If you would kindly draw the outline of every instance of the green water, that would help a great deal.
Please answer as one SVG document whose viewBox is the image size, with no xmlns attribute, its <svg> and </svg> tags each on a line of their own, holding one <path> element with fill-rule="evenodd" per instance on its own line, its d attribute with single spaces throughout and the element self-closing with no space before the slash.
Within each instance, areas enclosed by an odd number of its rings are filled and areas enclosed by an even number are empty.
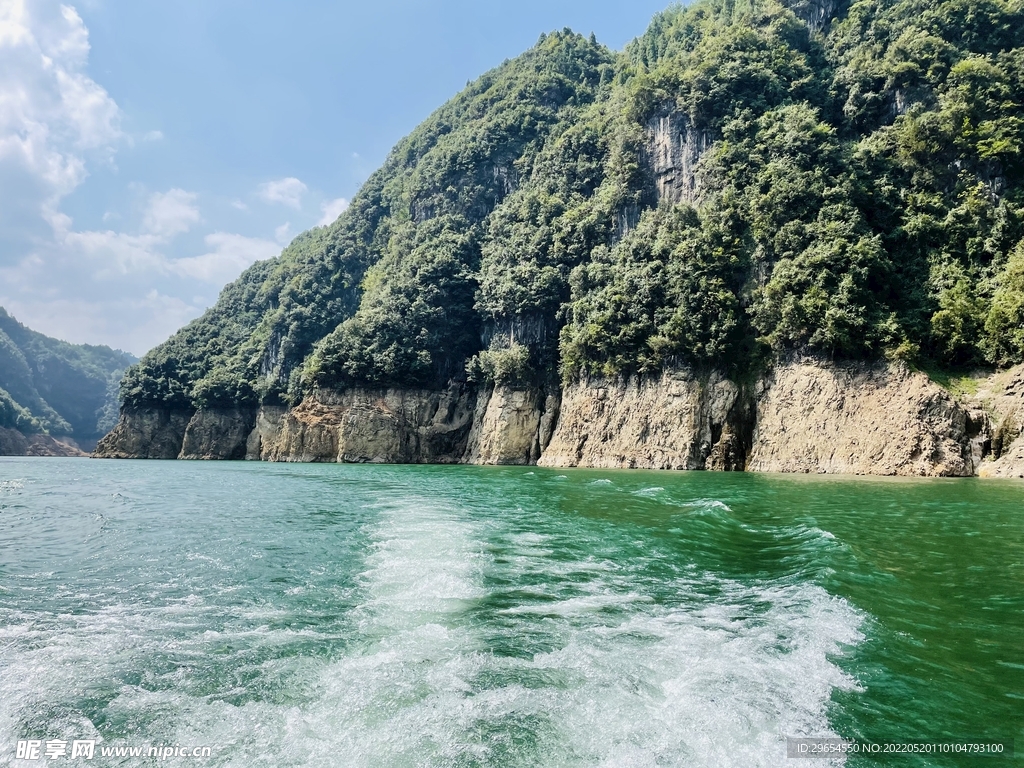
<svg viewBox="0 0 1024 768">
<path fill-rule="evenodd" d="M 167 764 L 243 766 L 812 766 L 831 763 L 786 759 L 785 736 L 840 736 L 876 742 L 1015 740 L 1024 753 L 1024 483 L 971 480 L 904 480 L 509 468 L 318 465 L 0 459 L 0 765 L 43 765 L 14 756 L 18 739 L 94 739 L 102 746 L 197 745 L 212 747 L 210 759 L 170 759 Z M 848 759 L 846 765 L 1024 765 L 1024 756 L 972 759 L 932 756 Z M 55 765 L 145 765 L 156 759 L 103 757 L 50 761 Z"/>
</svg>

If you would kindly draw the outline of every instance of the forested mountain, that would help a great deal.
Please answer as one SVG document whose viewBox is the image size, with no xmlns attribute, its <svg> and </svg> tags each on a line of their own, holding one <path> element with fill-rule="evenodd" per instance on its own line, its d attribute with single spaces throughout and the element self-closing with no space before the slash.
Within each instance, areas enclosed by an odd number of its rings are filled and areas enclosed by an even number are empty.
<svg viewBox="0 0 1024 768">
<path fill-rule="evenodd" d="M 712 368 L 737 376 L 797 350 L 835 359 L 889 358 L 942 367 L 1021 362 L 1024 356 L 1024 8 L 1019 0 L 814 0 L 702 0 L 658 14 L 645 34 L 619 54 L 568 30 L 542 36 L 535 48 L 487 73 L 438 110 L 398 145 L 334 224 L 302 234 L 276 259 L 256 264 L 225 289 L 216 305 L 129 369 L 120 388 L 125 408 L 295 404 L 313 389 L 344 389 L 355 385 L 438 386 L 451 380 L 558 382 L 590 373 L 654 372 L 670 364 Z"/>
<path fill-rule="evenodd" d="M 51 338 L 27 328 L 0 308 L 0 428 L 14 429 L 24 434 L 48 434 L 55 437 L 70 437 L 88 447 L 113 427 L 117 419 L 117 387 L 125 368 L 137 361 L 132 355 L 103 346 L 75 345 Z"/>
</svg>

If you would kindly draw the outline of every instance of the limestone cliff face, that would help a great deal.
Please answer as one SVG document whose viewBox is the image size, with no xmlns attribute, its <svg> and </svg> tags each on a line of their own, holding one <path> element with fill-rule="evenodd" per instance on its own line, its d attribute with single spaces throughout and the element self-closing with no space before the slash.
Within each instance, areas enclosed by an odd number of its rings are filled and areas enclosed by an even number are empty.
<svg viewBox="0 0 1024 768">
<path fill-rule="evenodd" d="M 947 392 L 921 373 L 913 373 L 903 366 L 826 365 L 812 360 L 780 366 L 758 385 L 752 448 L 746 469 L 765 472 L 827 473 L 922 476 L 971 476 L 982 459 L 986 434 L 985 414 L 972 413 Z"/>
<path fill-rule="evenodd" d="M 742 469 L 745 455 L 744 436 L 747 416 L 738 385 L 716 373 L 700 377 L 687 370 L 666 371 L 658 378 L 594 379 L 574 383 L 564 390 L 559 418 L 550 443 L 538 462 L 541 466 L 563 466 L 665 469 Z"/>
<path fill-rule="evenodd" d="M 478 464 L 535 464 L 550 442 L 559 411 L 560 399 L 557 394 L 548 395 L 541 388 L 517 388 L 506 385 L 497 385 L 478 400 L 464 462 Z"/>
<path fill-rule="evenodd" d="M 758 380 L 741 384 L 712 371 L 700 373 L 681 368 L 646 377 L 584 379 L 557 391 L 538 386 L 497 385 L 478 392 L 467 384 L 454 384 L 446 390 L 366 389 L 315 392 L 294 408 L 267 405 L 255 411 L 242 409 L 124 412 L 115 430 L 101 441 L 94 455 L 103 457 L 264 460 L 268 461 L 515 464 L 617 468 L 692 469 L 925 476 L 1024 476 L 1024 366 L 993 377 L 975 398 L 958 398 L 921 374 L 900 365 L 836 364 L 813 360 L 796 360 L 776 367 Z"/>
<path fill-rule="evenodd" d="M 841 4 L 836 0 L 784 0 L 784 4 L 800 18 L 807 23 L 812 34 L 822 31 L 834 17 Z"/>
<path fill-rule="evenodd" d="M 414 463 L 448 463 L 460 461 L 465 451 L 474 411 L 475 397 L 465 386 L 455 385 L 444 391 L 387 389 L 383 390 L 355 389 L 342 392 L 319 392 L 292 409 L 264 406 L 255 416 L 255 426 L 247 440 L 246 458 L 276 461 Z"/>
<path fill-rule="evenodd" d="M 186 427 L 178 459 L 245 459 L 248 438 L 253 429 L 256 415 L 255 409 L 222 409 L 200 410 L 193 414 Z"/>
<path fill-rule="evenodd" d="M 984 462 L 979 468 L 979 476 L 1024 478 L 1024 364 L 1012 369 L 989 377 L 972 399 L 992 415 L 994 426 L 991 443 L 991 461 Z"/>
<path fill-rule="evenodd" d="M 122 413 L 115 428 L 99 442 L 92 456 L 100 458 L 124 458 L 173 459 L 178 457 L 181 451 L 186 431 L 193 414 L 189 411 L 179 410 L 147 409 L 136 411 L 126 411 Z"/>
<path fill-rule="evenodd" d="M 645 127 L 646 143 L 644 148 L 646 163 L 653 177 L 658 201 L 666 200 L 672 203 L 686 202 L 692 204 L 696 202 L 700 192 L 701 181 L 698 171 L 698 163 L 713 143 L 714 137 L 709 131 L 693 126 L 687 114 L 671 110 L 666 110 L 648 121 Z"/>
</svg>

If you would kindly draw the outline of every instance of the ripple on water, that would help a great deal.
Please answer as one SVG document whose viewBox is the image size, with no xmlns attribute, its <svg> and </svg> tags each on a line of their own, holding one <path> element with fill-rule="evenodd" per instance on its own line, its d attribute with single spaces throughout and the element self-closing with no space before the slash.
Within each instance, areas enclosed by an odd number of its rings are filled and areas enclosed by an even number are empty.
<svg viewBox="0 0 1024 768">
<path fill-rule="evenodd" d="M 637 496 L 649 498 L 657 498 L 664 493 L 665 489 L 659 486 L 660 487 L 648 487 L 631 492 Z"/>
</svg>

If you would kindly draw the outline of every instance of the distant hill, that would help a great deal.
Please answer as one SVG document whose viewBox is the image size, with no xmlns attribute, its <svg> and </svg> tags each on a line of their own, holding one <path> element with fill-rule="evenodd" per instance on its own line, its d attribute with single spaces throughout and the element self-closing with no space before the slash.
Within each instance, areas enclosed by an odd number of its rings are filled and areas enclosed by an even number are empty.
<svg viewBox="0 0 1024 768">
<path fill-rule="evenodd" d="M 104 346 L 76 345 L 45 336 L 24 326 L 0 307 L 0 428 L 27 436 L 46 435 L 87 450 L 117 422 L 117 385 L 125 369 L 137 360 L 131 354 Z M 21 453 L 27 443 L 8 434 L 8 440 L 0 440 L 0 453 Z"/>
</svg>

